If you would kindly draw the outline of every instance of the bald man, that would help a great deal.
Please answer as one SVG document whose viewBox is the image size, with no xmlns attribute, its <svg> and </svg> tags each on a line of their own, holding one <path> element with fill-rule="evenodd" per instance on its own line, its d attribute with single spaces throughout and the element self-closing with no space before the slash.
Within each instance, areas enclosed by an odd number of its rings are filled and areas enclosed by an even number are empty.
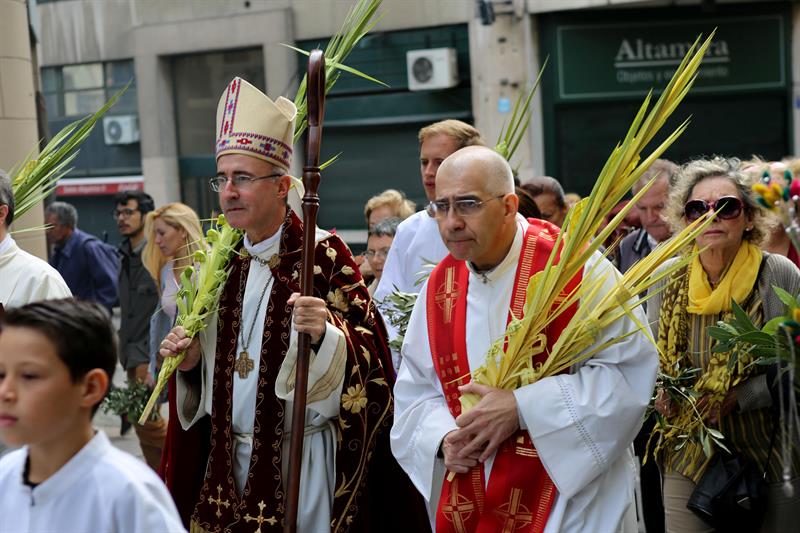
<svg viewBox="0 0 800 533">
<path fill-rule="evenodd" d="M 606 348 L 571 373 L 547 378 L 508 391 L 469 382 L 469 373 L 481 366 L 492 343 L 503 335 L 511 312 L 521 317 L 528 279 L 546 264 L 559 228 L 548 222 L 519 216 L 510 167 L 502 157 L 484 147 L 466 147 L 447 158 L 439 168 L 431 211 L 450 254 L 435 268 L 419 295 L 402 348 L 403 361 L 395 388 L 395 420 L 391 435 L 393 453 L 426 500 L 435 531 L 605 531 L 636 530 L 633 501 L 634 465 L 630 449 L 653 389 L 657 365 L 656 351 L 638 331 L 614 346 Z M 603 283 L 598 299 L 611 288 L 618 273 L 597 253 L 584 266 L 593 283 Z M 598 333 L 597 344 L 636 331 L 634 323 L 625 317 Z M 482 398 L 472 410 L 462 414 L 458 396 L 470 392 Z M 553 344 L 574 310 L 547 331 L 548 346 Z M 547 355 L 532 355 L 535 364 Z M 446 480 L 445 468 L 456 475 Z M 636 310 L 639 320 L 645 320 L 642 311 Z"/>
</svg>

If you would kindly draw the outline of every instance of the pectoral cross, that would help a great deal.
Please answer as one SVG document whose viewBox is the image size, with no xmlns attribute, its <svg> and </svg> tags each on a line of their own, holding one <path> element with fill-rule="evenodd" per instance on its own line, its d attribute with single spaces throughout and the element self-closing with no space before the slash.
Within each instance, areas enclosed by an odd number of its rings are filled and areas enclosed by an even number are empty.
<svg viewBox="0 0 800 533">
<path fill-rule="evenodd" d="M 266 522 L 273 526 L 277 523 L 277 519 L 273 516 L 269 518 L 263 518 L 263 512 L 266 506 L 263 500 L 258 503 L 259 513 L 258 517 L 253 517 L 248 513 L 244 518 L 246 522 L 256 521 L 259 527 L 253 533 L 261 533 L 261 525 Z"/>
<path fill-rule="evenodd" d="M 234 369 L 239 375 L 240 379 L 247 379 L 250 373 L 255 367 L 254 360 L 250 358 L 247 351 L 243 350 L 239 355 L 239 356 L 235 363 Z"/>
<path fill-rule="evenodd" d="M 228 500 L 221 500 L 221 493 L 222 489 L 221 485 L 216 486 L 218 490 L 218 494 L 217 498 L 211 497 L 210 496 L 208 500 L 210 504 L 217 506 L 216 514 L 217 518 L 221 518 L 222 514 L 220 510 L 220 506 L 223 506 L 227 508 L 231 505 Z"/>
</svg>

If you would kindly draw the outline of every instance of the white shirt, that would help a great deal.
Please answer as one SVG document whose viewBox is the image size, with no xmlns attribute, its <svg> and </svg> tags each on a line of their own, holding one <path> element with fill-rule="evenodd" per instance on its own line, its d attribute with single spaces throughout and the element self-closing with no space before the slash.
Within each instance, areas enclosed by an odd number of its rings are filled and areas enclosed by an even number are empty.
<svg viewBox="0 0 800 533">
<path fill-rule="evenodd" d="M 436 221 L 424 210 L 416 213 L 402 222 L 398 227 L 387 257 L 381 279 L 373 295 L 373 299 L 381 312 L 387 329 L 389 341 L 396 340 L 399 331 L 385 318 L 390 304 L 385 300 L 388 295 L 395 291 L 418 294 L 423 282 L 417 283 L 421 278 L 425 278 L 435 266 L 449 253 L 440 235 Z M 400 355 L 393 350 L 392 357 L 395 370 L 399 369 L 401 360 Z"/>
<path fill-rule="evenodd" d="M 23 482 L 23 474 L 28 454 L 27 447 L 10 453 L 0 460 L 0 532 L 7 533 L 69 532 L 74 533 L 179 533 L 185 531 L 171 497 L 163 483 L 145 463 L 112 446 L 104 432 L 98 431 L 89 443 L 48 479 L 33 488 Z"/>
<path fill-rule="evenodd" d="M 0 303 L 7 309 L 24 305 L 35 301 L 71 297 L 71 292 L 59 273 L 45 261 L 19 248 L 11 236 L 7 235 L 0 244 Z"/>
<path fill-rule="evenodd" d="M 302 465 L 300 502 L 315 502 L 300 506 L 298 514 L 298 531 L 318 531 L 321 526 L 329 527 L 335 480 L 336 429 L 333 424 L 339 413 L 346 355 L 344 333 L 328 322 L 323 341 L 318 351 L 311 355 L 307 390 L 311 390 L 331 367 L 341 368 L 331 387 L 326 387 L 326 396 L 307 403 Z M 233 470 L 237 489 L 241 495 L 246 484 L 252 452 L 258 380 L 265 320 L 273 279 L 270 269 L 251 258 L 245 289 L 240 330 L 237 341 L 236 358 L 247 347 L 248 356 L 254 363 L 254 369 L 244 378 L 233 372 L 233 409 L 232 428 L 235 438 L 235 452 Z M 183 428 L 187 429 L 203 416 L 212 413 L 213 375 L 216 350 L 217 319 L 215 315 L 200 336 L 204 367 L 199 410 L 192 416 L 183 409 L 177 410 Z M 282 456 L 283 480 L 287 479 L 288 461 L 294 387 L 288 383 L 297 357 L 296 332 L 293 327 L 290 334 L 290 347 L 280 369 L 276 384 L 275 395 L 287 402 L 284 417 L 284 443 Z M 266 260 L 279 252 L 281 231 L 254 246 L 246 237 L 244 245 L 250 255 Z M 183 405 L 188 390 L 187 383 L 178 372 L 177 405 Z M 317 242 L 330 235 L 326 232 L 317 229 Z M 265 296 L 259 306 L 262 291 Z"/>
<path fill-rule="evenodd" d="M 566 531 L 586 531 L 609 532 L 619 530 L 623 522 L 631 519 L 635 467 L 631 450 L 631 443 L 640 426 L 653 389 L 658 362 L 655 348 L 638 332 L 586 362 L 572 374 L 549 377 L 514 391 L 518 404 L 521 427 L 527 429 L 546 469 L 558 491 L 545 531 L 551 533 Z M 403 359 L 395 388 L 395 420 L 391 435 L 392 452 L 427 501 L 433 520 L 444 476 L 443 461 L 436 456 L 443 437 L 457 426 L 447 407 L 433 364 L 428 338 L 426 310 L 426 282 L 413 312 L 402 349 Z M 517 235 L 507 257 L 491 272 L 481 275 L 470 269 L 467 303 L 467 353 L 471 371 L 481 366 L 491 343 L 502 335 L 505 329 L 523 233 L 529 223 L 519 216 Z M 611 274 L 604 283 L 607 291 L 613 286 L 616 271 L 607 260 L 596 253 L 583 269 L 587 273 L 597 264 L 594 275 Z M 636 327 L 627 317 L 602 332 L 599 341 L 620 336 Z M 485 463 L 487 484 L 494 457 Z M 640 322 L 645 324 L 643 312 L 636 309 Z"/>
</svg>

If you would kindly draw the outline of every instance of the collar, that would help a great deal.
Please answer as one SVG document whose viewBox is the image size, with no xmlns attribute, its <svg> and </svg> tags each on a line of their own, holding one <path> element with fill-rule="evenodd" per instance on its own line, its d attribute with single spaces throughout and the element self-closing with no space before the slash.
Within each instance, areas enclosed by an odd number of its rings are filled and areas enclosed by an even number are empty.
<svg viewBox="0 0 800 533">
<path fill-rule="evenodd" d="M 244 236 L 243 244 L 248 253 L 252 256 L 258 257 L 264 260 L 268 260 L 279 251 L 280 239 L 282 233 L 283 225 L 273 235 L 258 243 L 252 243 L 247 235 Z"/>
<path fill-rule="evenodd" d="M 519 255 L 521 251 L 524 234 L 529 224 L 519 213 L 516 218 L 517 229 L 511 246 L 505 258 L 495 267 L 487 271 L 478 271 L 472 263 L 467 260 L 466 264 L 471 274 L 483 283 L 493 282 L 503 276 L 511 269 L 516 269 Z"/>
<path fill-rule="evenodd" d="M 89 473 L 93 466 L 97 464 L 102 457 L 112 449 L 109 439 L 102 430 L 97 430 L 94 437 L 66 463 L 62 467 L 46 480 L 38 484 L 32 489 L 35 501 L 44 503 L 48 500 L 58 497 L 74 490 L 75 482 Z M 26 446 L 25 453 L 25 458 L 20 468 L 20 483 L 24 484 L 23 474 L 24 466 L 27 462 L 29 455 Z"/>
<path fill-rule="evenodd" d="M 659 243 L 648 233 L 646 231 L 648 244 L 651 250 L 655 250 Z"/>
<path fill-rule="evenodd" d="M 7 253 L 13 249 L 15 242 L 11 235 L 7 233 L 5 238 L 0 242 L 0 255 Z"/>
<path fill-rule="evenodd" d="M 60 247 L 56 247 L 56 250 L 65 257 L 70 258 L 72 251 L 76 248 L 77 244 L 80 239 L 79 230 L 78 228 L 74 228 L 72 233 L 65 243 Z"/>
</svg>

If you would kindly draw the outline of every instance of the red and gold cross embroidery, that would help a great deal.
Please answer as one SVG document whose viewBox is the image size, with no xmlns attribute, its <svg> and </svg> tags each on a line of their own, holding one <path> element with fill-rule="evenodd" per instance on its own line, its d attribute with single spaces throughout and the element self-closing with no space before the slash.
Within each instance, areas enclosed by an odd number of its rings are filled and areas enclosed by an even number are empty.
<svg viewBox="0 0 800 533">
<path fill-rule="evenodd" d="M 227 509 L 230 505 L 229 500 L 222 500 L 221 497 L 222 488 L 220 484 L 217 487 L 218 493 L 217 498 L 211 497 L 210 496 L 208 500 L 211 505 L 216 505 L 217 509 L 215 514 L 219 518 L 221 518 L 222 514 L 220 510 L 220 506 L 224 506 Z"/>
<path fill-rule="evenodd" d="M 458 493 L 458 480 L 454 479 L 449 497 L 449 501 L 442 506 L 442 511 L 446 519 L 453 523 L 456 532 L 461 533 L 467 531 L 466 527 L 466 523 L 469 519 L 475 510 L 475 504 L 466 497 Z"/>
<path fill-rule="evenodd" d="M 499 507 L 494 512 L 502 521 L 502 533 L 510 533 L 516 530 L 524 527 L 531 523 L 533 516 L 529 509 L 521 504 L 522 494 L 522 490 L 513 488 L 510 495 L 509 501 Z"/>
<path fill-rule="evenodd" d="M 447 324 L 452 321 L 452 312 L 456 302 L 460 294 L 460 290 L 458 285 L 455 281 L 455 268 L 450 267 L 446 269 L 445 278 L 445 282 L 437 290 L 435 297 L 435 302 L 444 311 L 444 323 Z"/>
</svg>

